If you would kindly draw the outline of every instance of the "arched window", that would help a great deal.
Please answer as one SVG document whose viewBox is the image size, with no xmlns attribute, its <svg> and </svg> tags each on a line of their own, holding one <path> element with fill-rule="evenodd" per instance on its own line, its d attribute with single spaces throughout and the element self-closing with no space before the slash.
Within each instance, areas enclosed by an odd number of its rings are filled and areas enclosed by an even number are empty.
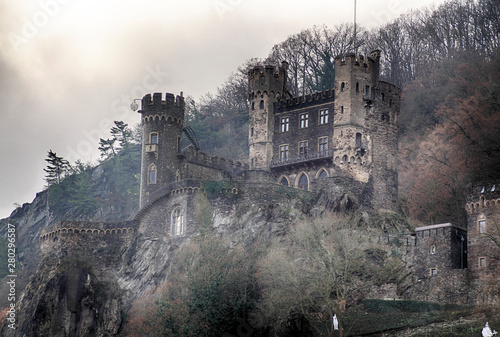
<svg viewBox="0 0 500 337">
<path fill-rule="evenodd" d="M 326 170 L 324 169 L 322 169 L 318 175 L 318 179 L 327 178 L 328 176 L 328 174 Z"/>
<path fill-rule="evenodd" d="M 298 188 L 304 190 L 309 190 L 309 180 L 306 174 L 304 173 L 302 173 L 299 177 L 298 184 Z"/>
<path fill-rule="evenodd" d="M 343 81 L 341 84 L 341 92 L 344 92 L 345 90 L 345 84 Z"/>
<path fill-rule="evenodd" d="M 359 93 L 359 82 L 357 82 L 356 85 L 356 93 Z"/>
<path fill-rule="evenodd" d="M 284 176 L 279 180 L 279 184 L 283 185 L 284 186 L 289 186 L 289 182 L 287 178 Z"/>
<path fill-rule="evenodd" d="M 171 233 L 173 237 L 178 236 L 184 234 L 184 219 L 183 212 L 181 208 L 182 207 L 177 207 L 172 211 L 171 218 Z"/>
<path fill-rule="evenodd" d="M 261 100 L 260 103 L 260 109 L 264 109 L 264 100 Z"/>
<path fill-rule="evenodd" d="M 356 133 L 356 136 L 355 141 L 356 143 L 355 147 L 358 148 L 362 148 L 362 134 L 360 133 Z"/>
<path fill-rule="evenodd" d="M 346 155 L 344 155 L 342 159 L 344 163 L 347 163 L 348 161 L 348 156 Z"/>
<path fill-rule="evenodd" d="M 434 245 L 432 245 L 430 250 L 430 254 L 434 255 L 436 252 L 436 246 Z"/>
<path fill-rule="evenodd" d="M 148 177 L 148 183 L 151 184 L 156 184 L 157 180 L 157 170 L 155 165 L 153 164 L 151 164 L 149 168 Z"/>
<path fill-rule="evenodd" d="M 251 106 L 251 110 L 254 110 L 255 108 L 255 102 L 252 102 Z"/>
</svg>

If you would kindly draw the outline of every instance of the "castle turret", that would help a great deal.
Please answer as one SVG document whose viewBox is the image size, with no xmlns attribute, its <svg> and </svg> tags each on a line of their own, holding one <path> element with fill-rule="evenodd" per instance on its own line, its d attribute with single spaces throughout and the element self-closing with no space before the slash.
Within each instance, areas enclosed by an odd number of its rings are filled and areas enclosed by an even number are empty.
<svg viewBox="0 0 500 337">
<path fill-rule="evenodd" d="M 258 169 L 269 170 L 269 165 L 272 159 L 273 153 L 273 146 L 274 120 L 273 113 L 274 105 L 278 100 L 284 96 L 287 74 L 288 64 L 284 61 L 281 67 L 268 66 L 262 67 L 255 67 L 249 71 L 248 75 L 249 83 L 249 100 L 250 104 L 249 121 L 249 151 L 250 169 Z"/>
<path fill-rule="evenodd" d="M 178 155 L 181 149 L 181 143 L 182 131 L 184 123 L 184 111 L 185 105 L 183 96 L 175 97 L 172 93 L 167 93 L 164 101 L 161 93 L 154 93 L 152 98 L 150 94 L 145 95 L 142 100 L 142 108 L 139 112 L 142 116 L 142 129 L 143 135 L 141 172 L 140 205 L 141 208 L 153 200 L 155 192 L 175 180 L 180 174 L 180 159 Z"/>
<path fill-rule="evenodd" d="M 399 98 L 399 89 L 393 85 L 379 80 L 380 62 L 380 50 L 375 50 L 366 58 L 361 55 L 348 54 L 343 57 L 335 57 L 335 112 L 333 126 L 333 141 L 335 164 L 348 175 L 359 181 L 367 183 L 371 181 L 373 188 L 372 202 L 374 207 L 395 210 L 397 206 L 397 166 Z"/>
</svg>

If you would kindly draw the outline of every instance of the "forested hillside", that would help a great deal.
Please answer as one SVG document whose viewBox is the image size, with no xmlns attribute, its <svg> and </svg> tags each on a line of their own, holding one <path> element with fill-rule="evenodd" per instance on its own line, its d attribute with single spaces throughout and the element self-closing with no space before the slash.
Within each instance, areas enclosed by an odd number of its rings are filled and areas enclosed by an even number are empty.
<svg viewBox="0 0 500 337">
<path fill-rule="evenodd" d="M 382 50 L 382 79 L 400 86 L 402 90 L 402 103 L 400 121 L 400 196 L 402 210 L 409 216 L 426 224 L 446 221 L 463 222 L 464 188 L 471 181 L 499 178 L 500 148 L 499 55 L 500 29 L 500 4 L 494 0 L 454 0 L 435 8 L 426 8 L 408 13 L 389 23 L 369 31 L 357 26 L 357 38 L 353 40 L 354 28 L 352 24 L 341 24 L 333 27 L 317 26 L 289 36 L 286 40 L 275 45 L 265 60 L 250 59 L 237 68 L 218 89 L 216 93 L 208 93 L 197 102 L 191 99 L 189 106 L 189 122 L 197 134 L 205 151 L 228 157 L 241 157 L 247 155 L 247 69 L 258 64 L 279 64 L 283 59 L 289 63 L 288 91 L 296 96 L 332 87 L 335 71 L 333 57 L 355 51 L 366 54 L 375 49 Z"/>
</svg>

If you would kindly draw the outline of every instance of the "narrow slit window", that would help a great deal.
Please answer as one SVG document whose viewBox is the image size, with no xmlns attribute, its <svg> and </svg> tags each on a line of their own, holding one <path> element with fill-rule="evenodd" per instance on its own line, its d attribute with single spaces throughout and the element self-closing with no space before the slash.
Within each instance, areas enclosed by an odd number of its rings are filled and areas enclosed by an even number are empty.
<svg viewBox="0 0 500 337">
<path fill-rule="evenodd" d="M 149 184 L 156 184 L 157 180 L 157 172 L 156 167 L 155 165 L 151 165 L 149 168 Z"/>
</svg>

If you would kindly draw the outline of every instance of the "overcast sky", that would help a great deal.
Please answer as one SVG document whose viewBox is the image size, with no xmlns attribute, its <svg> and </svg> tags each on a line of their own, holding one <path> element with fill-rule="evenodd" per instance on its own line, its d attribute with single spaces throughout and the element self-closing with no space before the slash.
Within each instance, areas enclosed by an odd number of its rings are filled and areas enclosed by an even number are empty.
<svg viewBox="0 0 500 337">
<path fill-rule="evenodd" d="M 114 120 L 122 120 L 132 126 L 139 123 L 139 115 L 129 109 L 131 98 L 139 98 L 150 92 L 170 92 L 178 94 L 182 91 L 196 99 L 208 92 L 213 92 L 243 62 L 253 57 L 265 58 L 273 45 L 285 40 L 287 36 L 316 25 L 326 24 L 330 27 L 353 20 L 354 0 L 335 1 L 331 0 L 166 0 L 162 1 L 146 0 L 0 0 L 0 218 L 7 217 L 15 208 L 14 203 L 31 202 L 37 192 L 44 188 L 44 160 L 49 149 L 73 162 L 77 159 L 95 162 L 99 159 L 98 139 L 109 137 L 109 130 Z M 442 0 L 357 0 L 357 22 L 368 29 L 385 23 L 412 9 L 442 3 Z"/>
</svg>

